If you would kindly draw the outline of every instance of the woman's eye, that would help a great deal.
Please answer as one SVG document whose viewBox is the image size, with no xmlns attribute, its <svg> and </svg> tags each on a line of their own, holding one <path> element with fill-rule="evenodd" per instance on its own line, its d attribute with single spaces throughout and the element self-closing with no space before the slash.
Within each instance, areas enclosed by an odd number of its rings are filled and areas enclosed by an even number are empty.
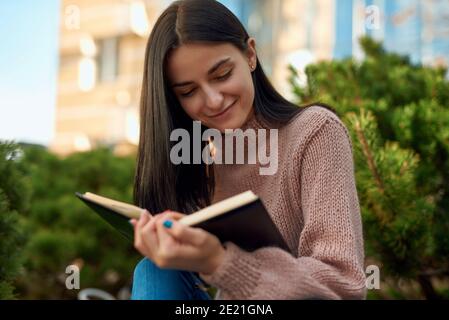
<svg viewBox="0 0 449 320">
<path fill-rule="evenodd" d="M 224 74 L 215 78 L 217 80 L 221 81 L 225 80 L 231 76 L 232 72 L 232 69 Z M 192 96 L 195 90 L 196 89 L 193 89 L 185 93 L 180 93 L 180 96 L 184 97 L 188 97 Z"/>
<path fill-rule="evenodd" d="M 224 80 L 228 78 L 229 78 L 232 73 L 232 71 L 233 70 L 229 71 L 223 75 L 220 76 L 215 79 L 219 80 Z"/>
<path fill-rule="evenodd" d="M 179 94 L 184 97 L 190 97 L 193 93 L 195 89 L 194 89 L 190 90 L 191 91 L 184 93 Z"/>
</svg>

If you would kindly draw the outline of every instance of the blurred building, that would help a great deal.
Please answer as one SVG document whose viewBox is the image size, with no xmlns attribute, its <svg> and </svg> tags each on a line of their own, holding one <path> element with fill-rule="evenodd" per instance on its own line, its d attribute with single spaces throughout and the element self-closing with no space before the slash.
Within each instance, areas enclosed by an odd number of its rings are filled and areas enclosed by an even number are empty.
<svg viewBox="0 0 449 320">
<path fill-rule="evenodd" d="M 335 0 L 219 0 L 224 4 L 241 20 L 250 35 L 256 38 L 256 48 L 264 69 L 277 89 L 287 98 L 291 98 L 291 89 L 288 81 L 289 73 L 287 65 L 291 64 L 302 72 L 307 64 L 322 60 L 327 60 L 332 58 L 335 39 L 335 31 L 336 4 Z"/>
<path fill-rule="evenodd" d="M 410 56 L 412 62 L 435 66 L 449 66 L 449 0 L 220 0 L 226 5 L 241 19 L 250 34 L 256 38 L 260 57 L 266 70 L 274 84 L 281 93 L 290 98 L 290 87 L 287 80 L 289 75 L 287 67 L 289 63 L 297 68 L 305 81 L 304 69 L 307 64 L 325 59 L 353 57 L 360 60 L 364 57 L 358 41 L 361 36 L 368 35 L 382 42 L 387 50 Z"/>
<path fill-rule="evenodd" d="M 112 145 L 118 153 L 127 153 L 135 148 L 138 138 L 138 107 L 146 41 L 152 26 L 159 15 L 172 1 L 168 0 L 63 0 L 61 8 L 60 37 L 60 65 L 59 72 L 55 139 L 51 147 L 57 153 L 66 154 L 76 151 L 88 150 L 100 144 Z M 448 65 L 449 51 L 449 1 L 445 0 L 219 0 L 231 10 L 243 23 L 251 36 L 255 37 L 257 50 L 264 69 L 275 87 L 287 98 L 292 98 L 288 78 L 289 74 L 287 66 L 291 64 L 298 70 L 302 81 L 306 81 L 304 70 L 307 65 L 316 61 L 353 56 L 357 59 L 364 58 L 357 41 L 359 37 L 366 34 L 384 42 L 386 49 L 410 55 L 413 61 L 434 65 Z"/>
<path fill-rule="evenodd" d="M 117 153 L 126 153 L 136 145 L 138 138 L 138 105 L 146 42 L 152 24 L 167 4 L 163 1 L 87 0 L 63 0 L 61 5 L 59 51 L 59 67 L 55 138 L 50 147 L 54 152 L 64 155 L 76 151 L 85 151 L 99 145 L 114 146 Z"/>
<path fill-rule="evenodd" d="M 420 63 L 433 66 L 449 66 L 449 1 L 445 0 L 336 0 L 337 13 L 336 34 L 336 45 L 334 51 L 334 57 L 339 58 L 351 56 L 362 57 L 357 40 L 361 35 L 369 35 L 383 42 L 386 50 L 409 56 L 414 63 Z"/>
<path fill-rule="evenodd" d="M 138 139 L 138 107 L 146 41 L 152 26 L 162 10 L 173 1 L 167 0 L 149 0 L 143 1 L 121 0 L 63 0 L 61 8 L 59 54 L 59 68 L 55 139 L 50 147 L 54 152 L 64 155 L 72 152 L 89 150 L 99 145 L 112 145 L 118 153 L 126 153 L 134 149 Z M 286 95 L 290 92 L 287 80 L 288 74 L 286 66 L 291 63 L 300 68 L 317 59 L 328 59 L 332 58 L 334 9 L 333 1 L 323 0 L 223 0 L 222 2 L 236 14 L 257 42 L 257 48 L 265 69 L 275 86 Z"/>
</svg>

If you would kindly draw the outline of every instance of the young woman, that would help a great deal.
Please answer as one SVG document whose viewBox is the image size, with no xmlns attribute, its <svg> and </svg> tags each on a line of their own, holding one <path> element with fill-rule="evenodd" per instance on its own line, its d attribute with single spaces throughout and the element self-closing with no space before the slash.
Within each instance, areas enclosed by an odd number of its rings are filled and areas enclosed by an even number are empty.
<svg viewBox="0 0 449 320">
<path fill-rule="evenodd" d="M 325 106 L 315 105 L 300 108 L 284 99 L 270 84 L 257 57 L 255 40 L 249 36 L 237 18 L 221 4 L 213 0 L 187 0 L 175 2 L 163 12 L 154 26 L 147 45 L 141 100 L 141 127 L 135 183 L 135 203 L 151 212 L 132 222 L 135 230 L 135 247 L 145 258 L 137 265 L 134 275 L 132 299 L 210 299 L 202 284 L 208 284 L 218 289 L 220 299 L 363 299 L 365 295 L 364 252 L 361 218 L 355 182 L 351 143 L 346 128 L 338 117 Z M 170 134 L 174 129 L 182 128 L 192 132 L 192 121 L 201 121 L 202 129 L 213 128 L 223 133 L 225 129 L 278 129 L 278 168 L 273 175 L 261 175 L 258 170 L 261 164 L 173 164 L 170 158 L 171 147 Z M 267 247 L 248 253 L 231 242 L 221 243 L 215 236 L 201 229 L 182 226 L 177 220 L 186 214 L 249 189 L 259 195 L 290 248 L 288 252 L 275 247 Z"/>
</svg>

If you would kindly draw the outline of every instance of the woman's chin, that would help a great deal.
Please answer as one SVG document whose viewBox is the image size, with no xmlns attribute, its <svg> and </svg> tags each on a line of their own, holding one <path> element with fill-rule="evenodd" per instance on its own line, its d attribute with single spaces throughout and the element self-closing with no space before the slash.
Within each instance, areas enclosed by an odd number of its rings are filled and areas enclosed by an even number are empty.
<svg viewBox="0 0 449 320">
<path fill-rule="evenodd" d="M 229 119 L 231 120 L 221 123 L 217 123 L 213 124 L 213 128 L 218 130 L 222 133 L 225 133 L 225 130 L 231 130 L 240 129 L 244 123 L 245 122 L 240 120 L 242 119 Z"/>
</svg>

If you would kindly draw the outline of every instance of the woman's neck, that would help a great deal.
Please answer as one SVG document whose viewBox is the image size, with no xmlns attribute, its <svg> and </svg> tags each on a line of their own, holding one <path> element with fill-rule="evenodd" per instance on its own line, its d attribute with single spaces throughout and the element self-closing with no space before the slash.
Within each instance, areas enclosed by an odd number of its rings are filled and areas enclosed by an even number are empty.
<svg viewBox="0 0 449 320">
<path fill-rule="evenodd" d="M 267 138 L 270 139 L 271 132 L 270 131 L 271 127 L 252 110 L 242 126 L 236 129 L 226 129 L 224 133 L 222 133 L 220 141 L 213 141 L 211 148 L 211 153 L 216 164 L 256 164 L 257 162 L 258 148 L 262 147 L 265 148 L 267 143 Z"/>
</svg>

